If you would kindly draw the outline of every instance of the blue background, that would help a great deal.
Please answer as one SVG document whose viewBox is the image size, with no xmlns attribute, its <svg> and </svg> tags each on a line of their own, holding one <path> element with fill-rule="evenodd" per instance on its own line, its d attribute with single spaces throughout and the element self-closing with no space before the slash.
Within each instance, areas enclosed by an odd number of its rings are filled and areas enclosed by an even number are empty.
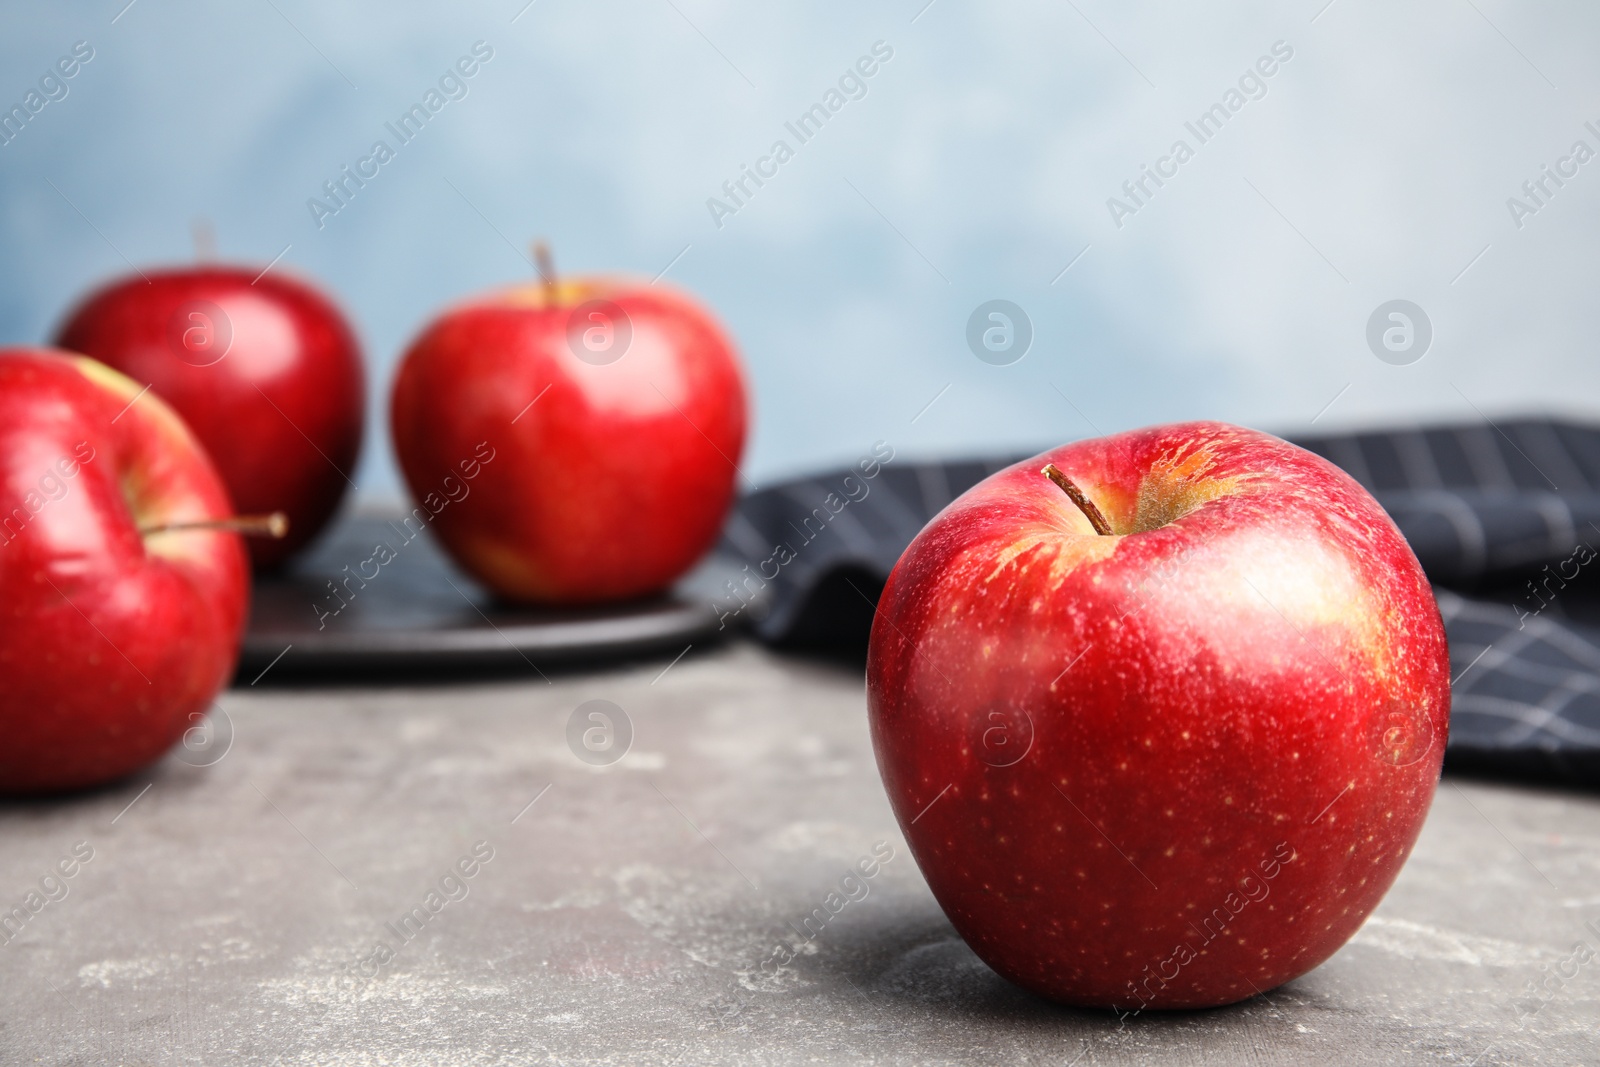
<svg viewBox="0 0 1600 1067">
<path fill-rule="evenodd" d="M 302 0 L 248 0 L 228 7 L 175 0 L 8 9 L 0 42 L 0 102 L 9 107 L 81 39 L 96 56 L 0 155 L 0 342 L 41 342 L 84 289 L 130 267 L 190 259 L 192 221 L 212 220 L 224 258 L 279 265 L 322 281 L 347 309 L 364 343 L 373 385 L 367 446 L 356 482 L 374 496 L 399 492 L 383 414 L 396 359 L 410 337 L 445 304 L 528 274 L 526 241 L 546 235 L 563 270 L 658 273 L 708 300 L 736 335 L 749 366 L 756 411 L 746 470 L 753 483 L 860 455 L 881 438 L 909 457 L 1034 446 L 1160 421 L 1211 416 L 1282 431 L 1545 410 L 1592 414 L 1600 394 L 1594 290 L 1600 161 L 1589 163 L 1519 229 L 1506 200 L 1583 137 L 1593 148 L 1600 13 L 1579 3 L 1419 2 L 1112 4 L 1109 0 L 759 5 L 690 0 L 571 0 L 319 5 Z M 321 230 L 306 204 L 481 39 L 495 58 Z M 736 215 L 715 224 L 705 202 L 768 147 L 880 39 L 895 55 Z M 1178 139 L 1277 40 L 1294 52 L 1254 99 L 1119 228 L 1105 202 Z M 1407 367 L 1380 363 L 1364 340 L 1372 309 L 1401 297 L 1427 311 L 1436 336 L 1425 358 Z M 1004 367 L 977 360 L 964 339 L 972 309 L 997 297 L 1024 307 L 1035 335 L 1025 359 Z"/>
</svg>

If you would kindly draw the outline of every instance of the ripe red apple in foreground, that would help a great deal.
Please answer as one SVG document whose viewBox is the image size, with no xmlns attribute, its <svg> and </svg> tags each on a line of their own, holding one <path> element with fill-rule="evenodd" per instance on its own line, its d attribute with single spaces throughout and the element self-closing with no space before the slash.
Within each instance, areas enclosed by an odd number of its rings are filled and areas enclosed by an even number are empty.
<svg viewBox="0 0 1600 1067">
<path fill-rule="evenodd" d="M 640 596 L 664 589 L 691 567 L 715 542 L 733 495 L 746 426 L 744 383 L 733 344 L 710 314 L 685 295 L 659 286 L 605 278 L 554 278 L 507 290 L 454 307 L 426 328 L 404 357 L 392 394 L 392 432 L 399 461 L 419 508 L 456 562 L 500 596 L 517 601 L 575 604 Z"/>
<path fill-rule="evenodd" d="M 252 539 L 248 546 L 257 567 L 276 566 L 310 541 L 333 515 L 348 485 L 360 449 L 364 419 L 363 367 L 357 342 L 337 307 L 311 286 L 274 271 L 204 264 L 123 278 L 90 295 L 70 316 L 57 337 L 59 347 L 87 354 L 150 386 L 183 416 L 212 457 L 240 513 L 285 512 L 290 522 L 282 540 Z"/>
<path fill-rule="evenodd" d="M 1060 447 L 988 477 L 940 513 L 907 548 L 884 588 L 872 633 L 867 674 L 872 737 L 890 801 L 923 874 L 957 932 L 1001 976 L 1064 1003 L 1131 1010 L 1222 1006 L 1270 989 L 1319 965 L 1356 931 L 1392 883 L 1415 842 L 1436 787 L 1447 729 L 1449 681 L 1445 631 L 1427 580 L 1397 528 L 1358 483 L 1321 458 L 1263 433 L 1205 421 L 1150 429 Z"/>
<path fill-rule="evenodd" d="M 0 794 L 62 790 L 110 781 L 155 760 L 200 719 L 235 667 L 250 590 L 246 556 L 237 533 L 169 527 L 231 516 L 227 493 L 203 449 L 173 410 L 130 379 L 90 359 L 39 349 L 0 349 L 0 738 Z"/>
</svg>

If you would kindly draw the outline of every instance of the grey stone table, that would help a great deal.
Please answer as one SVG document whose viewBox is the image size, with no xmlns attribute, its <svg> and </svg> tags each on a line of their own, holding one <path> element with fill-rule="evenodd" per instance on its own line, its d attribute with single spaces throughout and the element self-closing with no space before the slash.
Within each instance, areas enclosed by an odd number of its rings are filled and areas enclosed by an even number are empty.
<svg viewBox="0 0 1600 1067">
<path fill-rule="evenodd" d="M 1591 796 L 1445 779 L 1415 855 L 1387 900 L 1354 941 L 1318 970 L 1264 997 L 1223 1010 L 1117 1019 L 1040 1002 L 996 977 L 952 933 L 899 837 L 872 763 L 858 673 L 741 646 L 595 673 L 441 686 L 235 690 L 223 695 L 217 736 L 233 736 L 107 791 L 57 802 L 0 805 L 0 908 L 46 901 L 0 949 L 0 1061 L 7 1064 L 1022 1063 L 1600 1063 L 1600 964 L 1572 947 L 1600 943 L 1586 924 L 1600 917 L 1600 801 Z M 759 966 L 878 841 L 894 857 L 786 968 Z M 580 762 L 566 740 L 573 709 L 594 698 L 616 703 L 633 724 L 631 750 L 609 767 Z"/>
</svg>

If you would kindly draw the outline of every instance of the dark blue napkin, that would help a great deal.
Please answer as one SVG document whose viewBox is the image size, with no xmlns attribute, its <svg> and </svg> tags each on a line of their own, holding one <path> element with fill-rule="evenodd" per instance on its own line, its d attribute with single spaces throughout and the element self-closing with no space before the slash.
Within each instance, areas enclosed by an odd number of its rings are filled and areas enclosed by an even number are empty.
<svg viewBox="0 0 1600 1067">
<path fill-rule="evenodd" d="M 1434 585 L 1450 640 L 1454 696 L 1446 766 L 1481 773 L 1600 784 L 1600 564 L 1600 429 L 1551 421 L 1522 421 L 1291 438 L 1346 470 L 1377 497 L 1405 534 Z M 722 550 L 744 563 L 743 580 L 728 584 L 719 609 L 726 624 L 745 623 L 763 640 L 779 645 L 864 650 L 877 595 L 902 550 L 933 515 L 982 478 L 1034 453 L 942 463 L 906 463 L 881 446 L 854 466 L 778 485 L 744 496 L 726 527 Z"/>
</svg>

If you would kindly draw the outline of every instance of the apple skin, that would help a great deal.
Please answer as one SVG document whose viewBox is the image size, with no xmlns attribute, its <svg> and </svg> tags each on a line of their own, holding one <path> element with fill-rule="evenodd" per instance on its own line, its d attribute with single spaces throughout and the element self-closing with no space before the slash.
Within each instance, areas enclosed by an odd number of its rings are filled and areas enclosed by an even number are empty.
<svg viewBox="0 0 1600 1067">
<path fill-rule="evenodd" d="M 692 299 L 668 288 L 619 280 L 571 278 L 551 287 L 533 284 L 495 293 L 451 309 L 426 328 L 406 353 L 392 392 L 392 433 L 397 456 L 414 497 L 432 518 L 432 527 L 456 562 L 503 599 L 544 604 L 584 604 L 644 596 L 669 587 L 714 545 L 733 497 L 746 428 L 745 388 L 737 353 L 721 326 Z M 615 361 L 599 364 L 578 358 L 568 339 L 576 309 L 594 300 L 610 301 L 631 328 L 631 340 Z M 469 463 L 477 476 L 471 485 L 462 480 Z"/>
<path fill-rule="evenodd" d="M 111 781 L 154 761 L 203 716 L 234 670 L 249 604 L 249 566 L 239 534 L 202 530 L 141 533 L 141 527 L 228 517 L 233 513 L 223 484 L 200 444 L 174 411 L 149 392 L 130 405 L 143 387 L 93 360 L 47 349 L 0 349 L 0 737 L 0 794 L 70 790 Z"/>
<path fill-rule="evenodd" d="M 285 513 L 290 522 L 283 539 L 250 538 L 249 550 L 257 568 L 276 567 L 310 542 L 337 510 L 360 452 L 364 422 L 364 374 L 358 342 L 339 310 L 313 287 L 279 272 L 218 265 L 199 265 L 121 278 L 89 296 L 69 315 L 55 342 L 62 348 L 89 355 L 150 386 L 180 413 L 209 452 L 241 514 Z"/>
<path fill-rule="evenodd" d="M 1263 992 L 1317 967 L 1356 931 L 1393 882 L 1419 834 L 1440 773 L 1450 701 L 1447 641 L 1432 590 L 1399 531 L 1365 490 L 1326 460 L 1265 434 L 1210 421 L 1158 427 L 1064 446 L 989 476 L 934 518 L 899 559 L 878 602 L 867 667 L 870 725 L 879 766 L 893 810 L 935 897 L 967 945 L 1006 979 L 1065 1004 L 1132 1010 L 1221 1006 Z M 1114 532 L 1104 537 L 1040 469 L 1051 461 L 1103 511 Z"/>
</svg>

